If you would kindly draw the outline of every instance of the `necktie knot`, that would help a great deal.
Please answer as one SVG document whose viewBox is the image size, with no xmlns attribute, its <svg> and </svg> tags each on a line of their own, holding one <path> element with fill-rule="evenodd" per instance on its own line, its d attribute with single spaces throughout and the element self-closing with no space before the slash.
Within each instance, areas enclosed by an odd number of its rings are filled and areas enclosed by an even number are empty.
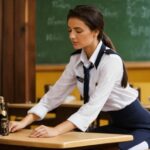
<svg viewBox="0 0 150 150">
<path fill-rule="evenodd" d="M 84 70 L 84 73 L 86 73 L 90 71 L 90 70 L 95 66 L 91 63 L 89 67 L 87 67 L 83 66 Z"/>
</svg>

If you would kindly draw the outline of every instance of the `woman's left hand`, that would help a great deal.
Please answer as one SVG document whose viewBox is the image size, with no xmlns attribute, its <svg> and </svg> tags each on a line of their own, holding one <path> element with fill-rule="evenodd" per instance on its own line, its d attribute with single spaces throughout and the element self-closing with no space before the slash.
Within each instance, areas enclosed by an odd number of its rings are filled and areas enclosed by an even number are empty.
<svg viewBox="0 0 150 150">
<path fill-rule="evenodd" d="M 42 125 L 34 129 L 33 130 L 29 136 L 29 137 L 34 138 L 52 137 L 59 135 L 58 131 L 54 128 L 56 127 L 49 127 Z"/>
</svg>

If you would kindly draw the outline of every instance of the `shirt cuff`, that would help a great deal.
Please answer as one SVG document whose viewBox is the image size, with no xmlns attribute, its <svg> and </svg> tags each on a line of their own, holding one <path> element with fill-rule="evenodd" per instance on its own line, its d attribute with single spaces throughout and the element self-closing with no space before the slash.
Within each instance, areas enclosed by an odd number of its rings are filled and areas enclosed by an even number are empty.
<svg viewBox="0 0 150 150">
<path fill-rule="evenodd" d="M 40 117 L 39 121 L 40 120 L 44 119 L 44 118 L 48 111 L 46 111 L 48 110 L 44 108 L 46 107 L 40 106 L 38 104 L 36 105 L 30 109 L 29 109 L 27 113 L 30 114 L 28 113 L 32 113 Z"/>
<path fill-rule="evenodd" d="M 79 129 L 84 132 L 87 130 L 90 124 L 87 123 L 87 121 L 85 121 L 85 119 L 80 115 L 76 113 L 72 115 L 67 119 L 67 120 L 71 122 Z"/>
</svg>

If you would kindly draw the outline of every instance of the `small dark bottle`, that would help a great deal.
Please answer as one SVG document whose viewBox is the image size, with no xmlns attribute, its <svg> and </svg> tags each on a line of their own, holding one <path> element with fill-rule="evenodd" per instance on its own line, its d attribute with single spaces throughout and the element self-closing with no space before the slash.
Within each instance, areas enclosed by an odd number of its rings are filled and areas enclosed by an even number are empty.
<svg viewBox="0 0 150 150">
<path fill-rule="evenodd" d="M 3 97 L 1 95 L 0 97 L 0 135 L 5 136 L 9 134 L 9 127 L 8 114 L 6 108 L 6 104 Z"/>
</svg>

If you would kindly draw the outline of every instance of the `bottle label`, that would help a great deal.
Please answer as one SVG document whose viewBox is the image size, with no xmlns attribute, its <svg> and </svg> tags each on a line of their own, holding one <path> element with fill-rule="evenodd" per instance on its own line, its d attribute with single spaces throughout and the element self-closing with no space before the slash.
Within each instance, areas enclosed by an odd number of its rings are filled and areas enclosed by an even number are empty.
<svg viewBox="0 0 150 150">
<path fill-rule="evenodd" d="M 9 134 L 9 127 L 8 123 L 9 125 L 7 118 L 2 118 L 0 121 L 0 134 L 4 136 Z"/>
</svg>

